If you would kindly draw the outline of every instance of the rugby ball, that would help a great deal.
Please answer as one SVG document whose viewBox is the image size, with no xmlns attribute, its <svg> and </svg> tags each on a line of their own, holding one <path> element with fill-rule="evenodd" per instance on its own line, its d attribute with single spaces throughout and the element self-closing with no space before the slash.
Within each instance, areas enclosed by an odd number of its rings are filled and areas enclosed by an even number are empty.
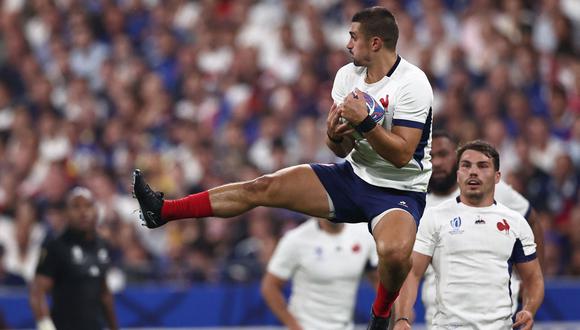
<svg viewBox="0 0 580 330">
<path fill-rule="evenodd" d="M 369 115 L 378 125 L 382 125 L 383 122 L 385 117 L 385 110 L 381 104 L 377 101 L 370 95 L 364 92 L 361 92 L 365 100 L 366 105 L 367 107 L 367 111 Z"/>
</svg>

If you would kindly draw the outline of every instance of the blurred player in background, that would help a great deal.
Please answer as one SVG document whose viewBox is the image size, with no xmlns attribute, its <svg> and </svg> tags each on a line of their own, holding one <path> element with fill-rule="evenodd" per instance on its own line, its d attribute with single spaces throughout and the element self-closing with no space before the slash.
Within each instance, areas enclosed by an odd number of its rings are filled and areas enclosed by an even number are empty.
<svg viewBox="0 0 580 330">
<path fill-rule="evenodd" d="M 427 209 L 419 227 L 413 253 L 413 267 L 406 280 L 396 305 L 396 314 L 399 319 L 394 325 L 394 330 L 411 329 L 411 316 L 420 280 L 429 264 L 433 265 L 437 286 L 436 311 L 432 324 L 432 329 L 507 329 L 512 327 L 512 299 L 510 289 L 511 267 L 515 266 L 521 276 L 525 290 L 523 309 L 516 314 L 514 328 L 531 329 L 533 325 L 533 318 L 543 299 L 544 291 L 543 276 L 537 259 L 533 233 L 527 221 L 522 215 L 494 200 L 494 191 L 500 179 L 499 154 L 490 144 L 479 140 L 465 144 L 457 151 L 458 165 L 457 178 L 460 194 L 457 198 L 444 201 L 438 206 Z"/>
<path fill-rule="evenodd" d="M 429 184 L 429 192 L 427 196 L 427 208 L 436 207 L 444 201 L 459 196 L 459 187 L 457 183 L 457 154 L 458 142 L 456 138 L 446 131 L 437 130 L 433 132 L 431 157 L 432 155 L 433 172 Z M 526 218 L 534 234 L 538 258 L 541 264 L 543 257 L 543 231 L 533 209 L 527 200 L 503 181 L 499 181 L 495 188 L 494 200 L 517 212 Z M 422 301 L 425 307 L 425 319 L 427 327 L 430 328 L 436 309 L 436 290 L 434 270 L 429 266 L 424 276 L 422 290 Z M 512 312 L 515 316 L 520 289 L 519 277 L 513 276 L 511 282 L 513 308 Z"/>
<path fill-rule="evenodd" d="M 104 328 L 106 323 L 109 329 L 118 329 L 113 302 L 113 297 L 106 283 L 106 276 L 110 261 L 104 242 L 96 234 L 97 212 L 95 201 L 91 192 L 85 188 L 75 188 L 69 194 L 67 201 L 67 209 L 68 225 L 64 232 L 56 238 L 47 240 L 42 250 L 36 273 L 30 288 L 30 302 L 39 330 L 93 330 L 99 330 Z M 47 294 L 52 295 L 52 306 L 49 313 Z"/>
<path fill-rule="evenodd" d="M 262 294 L 268 305 L 281 322 L 291 330 L 349 330 L 354 328 L 353 314 L 358 286 L 362 275 L 366 273 L 373 284 L 377 282 L 376 267 L 378 261 L 375 244 L 364 225 L 334 223 L 327 220 L 313 218 L 285 234 L 280 241 L 268 265 L 267 271 L 262 281 Z M 292 280 L 292 292 L 288 303 L 286 302 L 283 291 L 286 283 Z"/>
<path fill-rule="evenodd" d="M 411 267 L 411 254 L 418 222 L 423 212 L 428 182 L 431 173 L 430 150 L 433 93 L 426 75 L 418 68 L 400 57 L 396 51 L 398 28 L 394 17 L 386 8 L 374 7 L 363 10 L 353 15 L 347 47 L 354 61 L 338 70 L 335 78 L 332 93 L 334 102 L 327 119 L 327 145 L 338 157 L 346 157 L 347 161 L 339 164 L 315 164 L 290 167 L 251 181 L 228 184 L 176 200 L 164 200 L 162 193 L 154 192 L 145 182 L 139 170 L 134 172 L 134 195 L 138 199 L 145 224 L 152 229 L 174 219 L 209 217 L 233 217 L 258 206 L 280 207 L 339 222 L 367 222 L 375 240 L 379 258 L 378 269 L 380 279 L 368 329 L 387 329 L 392 305 Z M 369 115 L 362 91 L 380 101 L 387 112 L 380 126 Z M 356 129 L 357 138 L 352 137 Z"/>
</svg>

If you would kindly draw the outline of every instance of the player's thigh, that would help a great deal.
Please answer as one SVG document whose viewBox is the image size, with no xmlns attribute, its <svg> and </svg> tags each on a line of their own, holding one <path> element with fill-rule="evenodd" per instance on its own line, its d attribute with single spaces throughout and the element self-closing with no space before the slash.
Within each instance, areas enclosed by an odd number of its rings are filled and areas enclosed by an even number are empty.
<svg viewBox="0 0 580 330">
<path fill-rule="evenodd" d="M 404 260 L 402 259 L 410 258 L 415 240 L 416 232 L 416 224 L 412 215 L 404 210 L 398 209 L 393 209 L 385 213 L 373 229 L 372 233 L 377 245 L 377 251 L 379 255 L 386 258 Z"/>
<path fill-rule="evenodd" d="M 274 199 L 278 200 L 279 206 L 285 207 L 312 215 L 322 217 L 328 217 L 330 210 L 328 195 L 320 180 L 312 168 L 307 164 L 289 167 L 278 171 L 270 175 L 274 182 L 275 190 L 274 194 L 277 195 Z"/>
</svg>

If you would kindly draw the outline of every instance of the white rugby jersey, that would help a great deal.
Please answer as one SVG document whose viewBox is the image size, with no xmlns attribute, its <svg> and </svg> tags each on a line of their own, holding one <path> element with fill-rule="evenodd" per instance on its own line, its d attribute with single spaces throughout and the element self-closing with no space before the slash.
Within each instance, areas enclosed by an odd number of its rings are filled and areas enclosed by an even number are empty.
<svg viewBox="0 0 580 330">
<path fill-rule="evenodd" d="M 343 230 L 339 233 L 334 235 L 326 232 L 321 229 L 316 219 L 311 219 L 298 227 L 288 232 L 280 241 L 268 265 L 268 271 L 278 277 L 287 280 L 292 279 L 292 290 L 289 302 L 289 310 L 297 319 L 304 330 L 345 330 L 354 328 L 353 319 L 354 305 L 359 282 L 367 264 L 376 267 L 378 260 L 374 241 L 367 228 L 367 224 L 346 224 Z"/>
<path fill-rule="evenodd" d="M 506 183 L 501 180 L 495 187 L 494 199 L 498 202 L 517 212 L 527 218 L 531 209 L 528 200 Z M 435 275 L 431 264 L 427 269 L 423 279 L 423 284 L 421 294 L 422 301 L 425 308 L 425 319 L 428 330 L 432 323 L 433 317 L 436 311 L 436 292 Z M 443 196 L 430 193 L 426 195 L 426 208 L 435 207 L 447 200 L 455 198 L 459 195 L 459 187 L 453 193 Z M 512 314 L 517 310 L 517 299 L 520 289 L 520 282 L 517 274 L 513 274 L 511 281 L 512 299 Z"/>
<path fill-rule="evenodd" d="M 471 207 L 451 198 L 438 206 L 427 208 L 419 226 L 414 251 L 432 257 L 431 263 L 436 274 L 437 295 L 436 300 L 437 310 L 433 318 L 432 329 L 448 328 L 503 329 L 511 328 L 512 304 L 510 290 L 511 264 L 530 261 L 536 258 L 534 238 L 531 228 L 523 216 L 499 203 L 486 207 Z"/>
<path fill-rule="evenodd" d="M 363 180 L 373 185 L 409 191 L 426 192 L 431 172 L 430 152 L 431 146 L 432 113 L 433 91 L 425 74 L 417 67 L 398 56 L 397 60 L 390 72 L 378 82 L 370 84 L 365 83 L 367 68 L 361 66 L 357 67 L 352 63 L 346 65 L 339 69 L 336 75 L 332 91 L 332 98 L 336 104 L 341 104 L 349 93 L 356 88 L 371 95 L 378 101 L 383 100 L 387 103 L 385 119 L 382 125 L 386 130 L 391 130 L 392 126 L 404 126 L 422 129 L 423 131 L 420 141 L 411 160 L 403 168 L 399 169 L 376 153 L 366 139 L 358 137 L 355 141 L 355 147 L 346 158 L 352 165 L 354 172 Z"/>
</svg>

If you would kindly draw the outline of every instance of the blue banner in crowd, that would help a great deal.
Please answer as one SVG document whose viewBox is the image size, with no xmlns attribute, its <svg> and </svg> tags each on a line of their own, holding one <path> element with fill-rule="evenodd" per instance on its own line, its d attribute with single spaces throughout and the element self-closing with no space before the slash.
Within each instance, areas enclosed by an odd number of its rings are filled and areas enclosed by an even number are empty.
<svg viewBox="0 0 580 330">
<path fill-rule="evenodd" d="M 211 285 L 198 285 L 186 288 L 162 286 L 130 287 L 116 295 L 116 310 L 121 327 L 190 327 L 279 325 L 260 295 L 259 284 L 244 285 L 217 286 Z M 580 281 L 551 281 L 546 284 L 546 294 L 544 302 L 536 317 L 536 321 L 580 321 Z M 0 309 L 8 326 L 12 328 L 33 328 L 35 324 L 29 307 L 26 290 L 0 291 Z M 363 283 L 360 288 L 355 312 L 356 323 L 366 323 L 374 296 L 374 291 L 367 283 Z M 420 302 L 416 306 L 417 322 L 423 322 L 423 307 Z"/>
</svg>

